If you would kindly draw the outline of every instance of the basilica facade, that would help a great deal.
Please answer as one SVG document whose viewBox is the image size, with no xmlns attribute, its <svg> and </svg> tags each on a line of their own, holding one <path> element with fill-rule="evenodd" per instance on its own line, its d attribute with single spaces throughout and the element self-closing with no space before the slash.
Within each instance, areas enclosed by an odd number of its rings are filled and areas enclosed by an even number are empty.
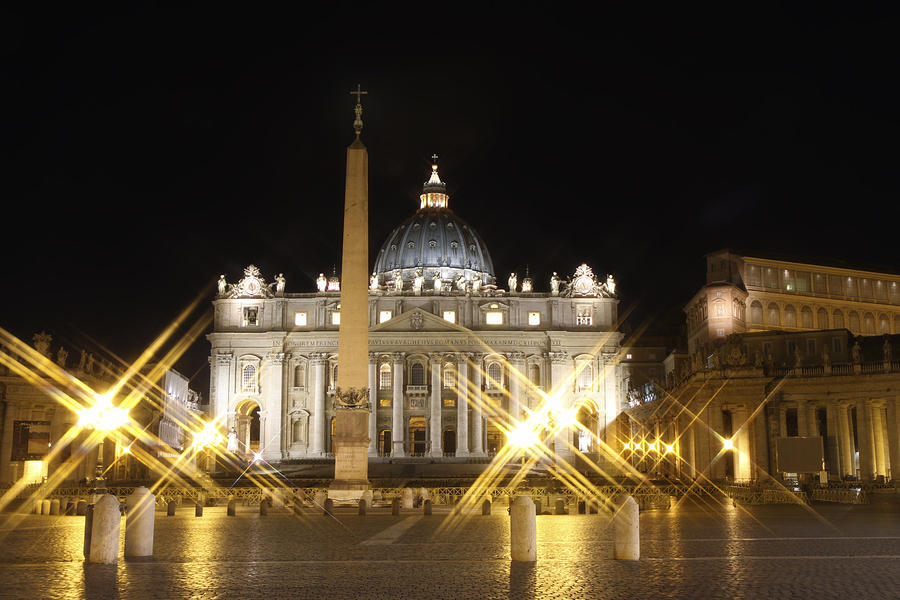
<svg viewBox="0 0 900 600">
<path fill-rule="evenodd" d="M 503 446 L 510 421 L 522 418 L 549 394 L 571 409 L 596 437 L 570 433 L 550 441 L 562 455 L 574 448 L 591 453 L 601 441 L 614 444 L 616 419 L 624 399 L 616 282 L 612 276 L 599 277 L 584 263 L 563 278 L 554 273 L 543 292 L 530 277 L 498 279 L 487 246 L 475 229 L 451 210 L 447 192 L 434 164 L 415 213 L 394 229 L 377 253 L 369 284 L 368 427 L 370 461 L 425 458 L 450 462 L 486 458 Z M 211 346 L 210 415 L 231 435 L 231 449 L 247 458 L 258 457 L 271 462 L 331 457 L 335 391 L 340 360 L 337 353 L 341 311 L 339 277 L 320 275 L 316 291 L 288 292 L 285 278 L 279 274 L 270 284 L 252 264 L 237 283 L 229 284 L 223 274 L 214 304 L 214 331 L 207 336 Z"/>
</svg>

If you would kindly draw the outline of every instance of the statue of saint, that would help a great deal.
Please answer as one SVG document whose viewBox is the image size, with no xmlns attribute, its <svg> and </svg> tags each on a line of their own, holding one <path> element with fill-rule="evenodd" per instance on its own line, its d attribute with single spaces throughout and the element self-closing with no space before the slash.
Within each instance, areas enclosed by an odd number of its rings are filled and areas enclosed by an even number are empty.
<svg viewBox="0 0 900 600">
<path fill-rule="evenodd" d="M 394 293 L 402 293 L 403 286 L 403 282 L 401 272 L 398 270 L 395 274 L 393 279 L 394 283 Z"/>
<path fill-rule="evenodd" d="M 861 360 L 861 349 L 858 341 L 853 344 L 852 350 L 852 360 L 854 364 L 860 364 Z"/>
<path fill-rule="evenodd" d="M 616 283 L 613 276 L 609 273 L 607 276 L 607 288 L 610 294 L 615 294 L 616 287 Z"/>
<path fill-rule="evenodd" d="M 892 362 L 892 347 L 890 343 L 889 338 L 885 336 L 883 347 L 883 360 L 886 362 Z"/>
<path fill-rule="evenodd" d="M 60 367 L 65 368 L 67 359 L 69 353 L 65 348 L 61 346 L 57 353 L 57 363 Z"/>
<path fill-rule="evenodd" d="M 466 288 L 466 281 L 464 276 L 460 275 L 456 280 L 456 286 L 458 290 L 464 292 Z"/>
<path fill-rule="evenodd" d="M 433 278 L 433 288 L 435 293 L 440 293 L 442 286 L 442 281 L 439 270 L 435 270 Z"/>
<path fill-rule="evenodd" d="M 326 292 L 328 282 L 324 275 L 324 273 L 320 273 L 316 281 L 317 287 L 319 292 Z"/>
<path fill-rule="evenodd" d="M 554 296 L 558 295 L 559 289 L 560 280 L 557 274 L 557 272 L 553 272 L 550 280 L 551 294 Z"/>
<path fill-rule="evenodd" d="M 417 270 L 415 276 L 413 280 L 413 291 L 416 295 L 420 295 L 424 287 L 425 278 L 424 277 L 421 270 Z"/>
<path fill-rule="evenodd" d="M 374 272 L 370 277 L 369 282 L 369 287 L 370 291 L 378 291 L 379 287 L 378 275 Z"/>
<path fill-rule="evenodd" d="M 276 295 L 283 295 L 285 289 L 285 285 L 286 281 L 282 273 L 278 273 L 280 274 L 276 277 Z"/>
<path fill-rule="evenodd" d="M 515 292 L 517 287 L 517 276 L 514 272 L 510 274 L 508 281 L 509 292 Z"/>
<path fill-rule="evenodd" d="M 218 283 L 218 296 L 222 296 L 225 294 L 227 283 L 226 284 L 225 274 L 221 274 Z"/>
<path fill-rule="evenodd" d="M 823 364 L 825 367 L 829 367 L 831 363 L 830 352 L 829 348 L 826 343 L 823 347 L 823 351 L 822 356 L 823 360 Z"/>
<path fill-rule="evenodd" d="M 233 426 L 227 435 L 227 443 L 226 450 L 229 452 L 238 452 L 238 439 L 237 434 Z"/>
<path fill-rule="evenodd" d="M 476 275 L 472 283 L 472 290 L 474 294 L 480 294 L 482 281 L 479 275 Z"/>
<path fill-rule="evenodd" d="M 88 356 L 86 365 L 85 370 L 89 373 L 93 373 L 94 363 L 95 359 L 92 353 L 89 353 Z"/>
</svg>

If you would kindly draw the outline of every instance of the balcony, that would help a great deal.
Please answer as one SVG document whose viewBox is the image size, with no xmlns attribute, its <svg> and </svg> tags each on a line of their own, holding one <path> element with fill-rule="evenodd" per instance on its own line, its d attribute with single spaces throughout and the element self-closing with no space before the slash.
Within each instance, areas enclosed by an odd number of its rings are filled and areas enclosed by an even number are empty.
<svg viewBox="0 0 900 600">
<path fill-rule="evenodd" d="M 410 397 L 416 396 L 417 397 L 424 397 L 428 395 L 428 385 L 410 385 L 412 384 L 406 386 L 406 395 Z"/>
</svg>

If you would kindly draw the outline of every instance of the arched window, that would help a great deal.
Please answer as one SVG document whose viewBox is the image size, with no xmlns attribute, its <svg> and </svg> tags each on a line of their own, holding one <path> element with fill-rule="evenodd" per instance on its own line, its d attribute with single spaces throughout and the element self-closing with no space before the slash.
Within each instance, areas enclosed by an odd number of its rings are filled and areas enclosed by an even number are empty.
<svg viewBox="0 0 900 600">
<path fill-rule="evenodd" d="M 763 308 L 760 302 L 754 300 L 751 305 L 751 323 L 755 325 L 763 325 Z"/>
<path fill-rule="evenodd" d="M 828 329 L 828 315 L 826 310 L 820 307 L 817 312 L 817 327 L 820 329 Z"/>
<path fill-rule="evenodd" d="M 489 365 L 487 371 L 487 379 L 486 386 L 490 389 L 502 389 L 503 385 L 502 375 L 502 371 L 499 363 L 494 362 Z"/>
<path fill-rule="evenodd" d="M 593 377 L 592 365 L 589 359 L 581 359 L 576 362 L 576 371 L 577 375 L 576 380 L 576 391 L 589 391 L 592 389 Z"/>
<path fill-rule="evenodd" d="M 778 306 L 774 303 L 770 303 L 768 306 L 768 317 L 767 324 L 771 326 L 780 326 L 781 323 L 780 318 L 780 311 Z"/>
<path fill-rule="evenodd" d="M 305 364 L 296 364 L 294 371 L 294 388 L 304 388 L 306 379 L 306 371 Z"/>
<path fill-rule="evenodd" d="M 845 327 L 844 318 L 842 312 L 839 310 L 835 310 L 833 314 L 833 327 L 837 329 L 841 329 Z"/>
<path fill-rule="evenodd" d="M 872 313 L 865 313 L 864 318 L 864 331 L 866 335 L 875 335 L 876 331 L 875 326 L 875 319 Z"/>
<path fill-rule="evenodd" d="M 411 365 L 411 384 L 418 386 L 425 385 L 424 367 L 422 363 L 416 362 Z"/>
<path fill-rule="evenodd" d="M 890 322 L 888 316 L 882 313 L 879 317 L 879 334 L 890 334 Z"/>
<path fill-rule="evenodd" d="M 531 364 L 529 367 L 529 379 L 532 384 L 536 387 L 540 387 L 540 366 L 537 364 Z"/>
<path fill-rule="evenodd" d="M 791 305 L 787 305 L 785 308 L 785 326 L 790 327 L 797 327 L 797 318 L 796 309 Z"/>
<path fill-rule="evenodd" d="M 861 333 L 860 321 L 860 317 L 856 311 L 851 311 L 849 314 L 849 329 L 854 333 Z"/>
<path fill-rule="evenodd" d="M 455 389 L 457 384 L 456 369 L 453 364 L 448 363 L 443 366 L 443 387 L 446 389 Z"/>
<path fill-rule="evenodd" d="M 808 329 L 814 329 L 813 315 L 812 311 L 809 307 L 805 306 L 801 308 L 801 327 Z"/>
<path fill-rule="evenodd" d="M 257 367 L 253 364 L 245 364 L 242 369 L 241 386 L 241 391 L 255 393 L 257 389 Z"/>
<path fill-rule="evenodd" d="M 379 368 L 379 389 L 390 389 L 392 386 L 392 380 L 391 366 L 387 363 L 383 363 Z"/>
</svg>

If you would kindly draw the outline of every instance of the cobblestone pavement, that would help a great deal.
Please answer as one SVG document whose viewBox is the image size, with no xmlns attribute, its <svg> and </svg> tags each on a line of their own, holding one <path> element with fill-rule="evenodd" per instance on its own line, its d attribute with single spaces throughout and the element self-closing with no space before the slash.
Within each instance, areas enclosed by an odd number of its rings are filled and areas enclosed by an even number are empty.
<svg viewBox="0 0 900 600">
<path fill-rule="evenodd" d="M 338 510 L 335 519 L 310 510 L 298 516 L 276 510 L 263 518 L 246 507 L 235 517 L 226 517 L 224 507 L 207 508 L 203 517 L 195 519 L 192 508 L 181 508 L 175 517 L 156 514 L 155 555 L 151 560 L 120 560 L 117 566 L 85 565 L 82 557 L 83 517 L 20 515 L 4 514 L 0 535 L 0 598 L 78 599 L 223 598 L 425 598 L 481 599 L 503 598 L 782 598 L 900 598 L 900 509 L 895 505 L 801 507 L 780 505 L 741 507 L 690 506 L 641 513 L 641 561 L 614 561 L 608 519 L 597 515 L 538 516 L 538 562 L 532 565 L 509 562 L 509 526 L 505 506 L 486 517 L 474 515 L 449 522 L 446 512 L 426 517 L 415 511 L 394 518 L 388 511 L 374 511 L 365 517 Z M 454 525 L 438 534 L 440 524 Z"/>
</svg>

